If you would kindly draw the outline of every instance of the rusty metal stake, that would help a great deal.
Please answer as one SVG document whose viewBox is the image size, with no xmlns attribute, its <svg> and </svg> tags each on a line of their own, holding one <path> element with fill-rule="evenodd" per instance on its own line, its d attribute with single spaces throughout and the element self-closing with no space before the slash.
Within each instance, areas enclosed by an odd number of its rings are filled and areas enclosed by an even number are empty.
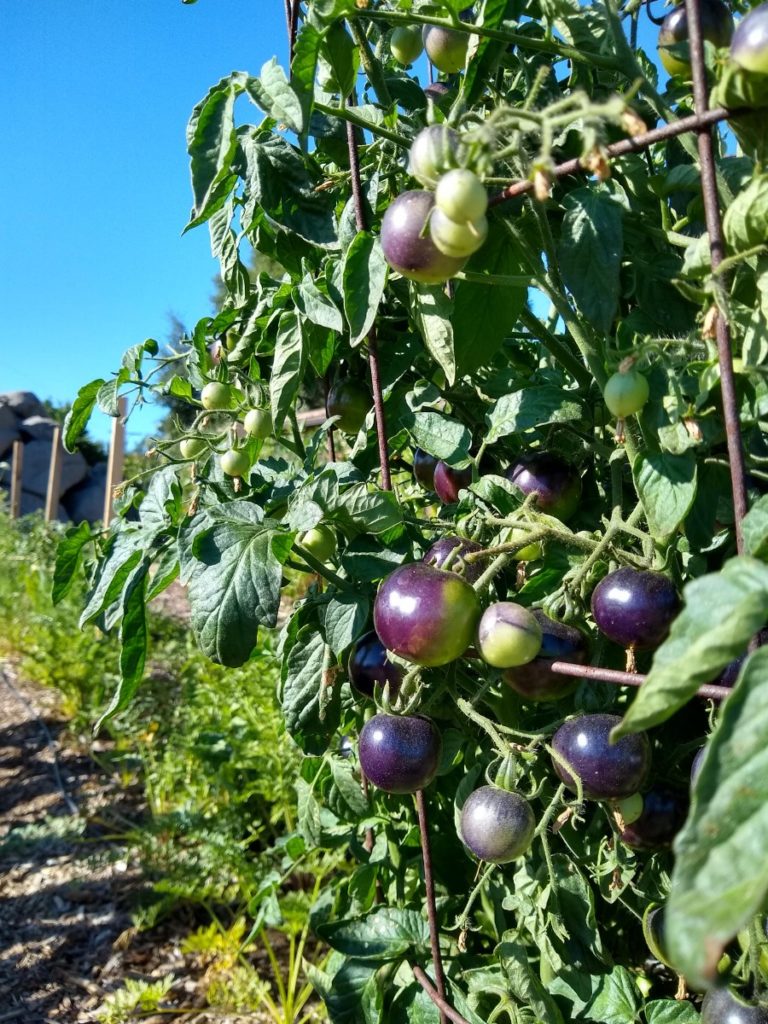
<svg viewBox="0 0 768 1024">
<path fill-rule="evenodd" d="M 617 685 L 628 685 L 640 688 L 648 676 L 638 673 L 633 673 L 609 669 L 596 666 L 586 666 L 580 664 L 556 661 L 550 666 L 553 673 L 595 680 Z M 729 687 L 713 684 L 705 684 L 696 691 L 696 695 L 707 699 L 720 700 L 724 699 L 732 692 Z"/>
<path fill-rule="evenodd" d="M 437 994 L 443 1002 L 437 1004 L 441 1011 L 441 1024 L 445 1024 L 445 1019 L 448 1014 L 444 1007 L 449 1005 L 445 1003 L 446 995 L 445 980 L 439 942 L 439 930 L 437 919 L 435 895 L 426 805 L 423 790 L 418 790 L 415 795 L 418 815 L 425 884 L 425 890 L 430 939 Z"/>
</svg>

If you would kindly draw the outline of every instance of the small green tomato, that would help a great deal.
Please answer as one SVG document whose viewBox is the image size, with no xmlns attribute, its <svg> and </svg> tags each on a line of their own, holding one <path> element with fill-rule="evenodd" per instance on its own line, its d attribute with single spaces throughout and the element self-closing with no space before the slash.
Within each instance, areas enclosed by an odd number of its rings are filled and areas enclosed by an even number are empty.
<svg viewBox="0 0 768 1024">
<path fill-rule="evenodd" d="M 211 381 L 204 386 L 201 393 L 201 401 L 204 408 L 210 411 L 217 411 L 228 410 L 232 408 L 234 403 L 234 396 L 232 387 L 228 384 L 223 383 L 216 381 Z"/>
<path fill-rule="evenodd" d="M 390 47 L 392 55 L 401 65 L 406 66 L 416 61 L 423 51 L 422 34 L 418 27 L 400 26 L 394 29 L 390 38 Z"/>
<path fill-rule="evenodd" d="M 250 460 L 247 452 L 242 449 L 229 449 L 220 456 L 220 463 L 222 471 L 228 476 L 235 477 L 243 477 L 247 475 L 250 469 Z"/>
<path fill-rule="evenodd" d="M 605 403 L 612 414 L 619 418 L 624 418 L 640 411 L 647 402 L 649 395 L 649 387 L 647 379 L 635 369 L 630 369 L 624 372 L 620 371 L 612 375 L 606 383 L 603 395 Z"/>
<path fill-rule="evenodd" d="M 272 420 L 270 411 L 265 408 L 255 408 L 248 411 L 244 419 L 244 428 L 246 433 L 251 437 L 262 439 L 269 437 L 272 433 Z"/>
<path fill-rule="evenodd" d="M 452 220 L 461 223 L 477 221 L 485 215 L 488 207 L 488 198 L 486 190 L 478 176 L 469 169 L 460 168 L 449 171 L 440 178 L 435 189 L 435 205 L 444 214 Z"/>
<path fill-rule="evenodd" d="M 511 668 L 527 664 L 538 655 L 542 645 L 542 630 L 538 621 L 529 610 L 513 602 L 498 602 L 489 606 L 482 615 L 477 630 L 477 648 L 482 658 L 489 664 L 498 668 Z"/>
<path fill-rule="evenodd" d="M 323 524 L 319 525 L 301 535 L 298 539 L 298 543 L 319 561 L 324 562 L 332 558 L 336 552 L 337 548 L 336 537 L 331 528 Z"/>
<path fill-rule="evenodd" d="M 543 549 L 542 542 L 538 541 L 527 545 L 519 550 L 512 556 L 516 561 L 521 562 L 534 561 L 542 557 Z M 513 528 L 509 532 L 505 539 L 507 543 L 515 544 L 522 543 L 529 535 L 528 531 L 520 528 Z"/>
<path fill-rule="evenodd" d="M 430 234 L 436 248 L 445 255 L 454 258 L 464 258 L 475 252 L 483 245 L 488 233 L 488 221 L 484 215 L 473 222 L 458 222 L 451 219 L 439 209 L 435 207 L 430 218 Z"/>
<path fill-rule="evenodd" d="M 205 441 L 199 438 L 189 437 L 182 440 L 180 444 L 180 451 L 183 458 L 190 460 L 197 459 L 208 451 L 208 446 Z"/>
</svg>

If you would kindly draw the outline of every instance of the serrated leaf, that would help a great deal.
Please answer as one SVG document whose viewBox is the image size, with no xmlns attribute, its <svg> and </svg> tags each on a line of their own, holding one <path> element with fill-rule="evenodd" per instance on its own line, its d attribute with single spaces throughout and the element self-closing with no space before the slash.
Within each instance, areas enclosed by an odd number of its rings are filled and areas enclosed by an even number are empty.
<svg viewBox="0 0 768 1024">
<path fill-rule="evenodd" d="M 302 327 L 299 317 L 292 311 L 286 311 L 280 316 L 270 381 L 270 402 L 273 422 L 279 430 L 290 409 L 294 406 L 305 367 L 306 357 Z"/>
<path fill-rule="evenodd" d="M 643 730 L 664 721 L 687 702 L 701 685 L 712 681 L 729 662 L 743 653 L 750 639 L 765 623 L 768 616 L 768 566 L 743 555 L 729 560 L 720 572 L 707 575 L 688 583 L 683 591 L 684 607 L 672 624 L 669 637 L 656 652 L 649 674 L 623 719 L 621 726 L 614 733 L 615 737 Z"/>
<path fill-rule="evenodd" d="M 737 253 L 758 245 L 765 244 L 768 237 L 768 174 L 757 174 L 742 192 L 738 194 L 726 210 L 723 220 L 723 229 L 729 246 Z"/>
<path fill-rule="evenodd" d="M 76 526 L 68 528 L 59 543 L 57 548 L 52 587 L 52 601 L 55 606 L 66 596 L 70 589 L 81 562 L 83 548 L 92 538 L 89 522 L 83 522 Z"/>
<path fill-rule="evenodd" d="M 313 279 L 311 273 L 307 272 L 300 283 L 294 290 L 294 300 L 298 309 L 311 321 L 317 325 L 339 333 L 343 331 L 344 322 L 341 313 L 331 299 L 323 293 Z"/>
<path fill-rule="evenodd" d="M 558 251 L 561 273 L 579 308 L 596 329 L 606 332 L 610 330 L 618 308 L 619 292 L 619 277 L 623 248 L 622 207 L 598 186 L 588 186 L 571 191 L 565 199 L 566 212 L 563 221 Z"/>
<path fill-rule="evenodd" d="M 142 558 L 145 538 L 140 530 L 132 529 L 120 532 L 113 539 L 107 556 L 100 564 L 97 577 L 79 621 L 80 628 L 97 618 L 103 611 L 114 603 L 122 592 L 127 580 Z"/>
<path fill-rule="evenodd" d="M 698 1013 L 690 1002 L 682 1002 L 674 1000 L 654 1000 L 645 1005 L 645 1011 L 647 1024 L 698 1024 L 700 1018 Z"/>
<path fill-rule="evenodd" d="M 671 961 L 694 986 L 711 984 L 723 949 L 763 906 L 768 890 L 768 766 L 768 649 L 763 648 L 750 655 L 729 698 L 725 703 L 694 787 L 689 818 L 675 841 L 675 862 L 670 897 L 665 910 L 665 938 Z"/>
<path fill-rule="evenodd" d="M 417 285 L 412 283 L 411 288 L 414 315 L 426 348 L 434 360 L 443 370 L 448 385 L 454 385 L 456 374 L 456 364 L 454 352 L 454 338 L 451 317 L 453 304 L 442 287 L 436 286 Z"/>
<path fill-rule="evenodd" d="M 331 771 L 334 784 L 346 806 L 355 818 L 362 818 L 369 813 L 369 804 L 362 790 L 360 779 L 354 775 L 350 764 L 337 758 L 331 758 Z"/>
<path fill-rule="evenodd" d="M 271 117 L 297 133 L 303 133 L 305 126 L 305 112 L 299 97 L 296 93 L 284 70 L 274 57 L 263 65 L 259 78 L 248 78 L 245 91 L 255 104 Z"/>
<path fill-rule="evenodd" d="M 98 392 L 104 383 L 103 379 L 99 378 L 90 382 L 79 389 L 77 396 L 64 421 L 62 436 L 62 442 L 65 449 L 71 453 L 75 451 L 77 442 L 85 430 L 89 421 L 95 405 Z"/>
<path fill-rule="evenodd" d="M 314 95 L 314 83 L 319 49 L 322 37 L 316 27 L 307 21 L 303 21 L 296 38 L 291 69 L 291 84 L 298 98 L 302 112 L 302 122 L 305 127 L 309 125 Z"/>
<path fill-rule="evenodd" d="M 417 911 L 386 907 L 380 907 L 359 918 L 338 921 L 319 926 L 318 933 L 333 949 L 358 960 L 383 962 L 398 958 L 412 950 L 421 953 L 429 950 L 429 933 L 426 921 Z"/>
<path fill-rule="evenodd" d="M 598 1024 L 635 1024 L 639 1005 L 639 994 L 632 975 L 625 967 L 617 966 L 610 973 L 601 978 L 596 996 L 586 1011 L 586 1018 Z"/>
<path fill-rule="evenodd" d="M 531 969 L 525 949 L 522 944 L 511 939 L 510 933 L 506 933 L 502 941 L 496 948 L 496 952 L 512 993 L 522 1004 L 531 1008 L 537 1020 L 545 1024 L 563 1024 L 563 1018 L 555 1002 Z"/>
<path fill-rule="evenodd" d="M 311 737 L 319 729 L 321 712 L 320 689 L 324 686 L 323 671 L 326 643 L 315 625 L 303 626 L 283 665 L 283 680 L 281 696 L 281 704 L 287 731 L 305 751 L 311 744 Z"/>
<path fill-rule="evenodd" d="M 192 626 L 202 651 L 213 660 L 232 667 L 243 664 L 249 657 L 256 642 L 258 626 L 275 626 L 279 606 L 282 565 L 290 549 L 290 536 L 280 533 L 276 522 L 264 519 L 260 507 L 246 501 L 233 501 L 225 505 L 206 510 L 214 523 L 195 534 L 192 543 L 194 557 L 189 565 L 188 593 L 191 607 Z"/>
<path fill-rule="evenodd" d="M 237 145 L 237 138 L 234 122 L 234 107 L 236 98 L 244 89 L 248 77 L 241 73 L 235 73 L 217 83 L 194 109 L 187 127 L 187 147 L 190 158 L 193 198 L 191 218 L 188 228 L 203 222 L 214 212 L 222 206 L 237 180 L 231 165 Z"/>
<path fill-rule="evenodd" d="M 467 461 L 471 444 L 471 434 L 466 427 L 441 413 L 426 410 L 417 412 L 403 423 L 418 447 L 432 455 L 451 464 Z"/>
<path fill-rule="evenodd" d="M 350 331 L 350 342 L 354 346 L 360 343 L 367 335 L 374 322 L 384 290 L 387 268 L 379 240 L 367 232 L 361 231 L 356 236 L 346 253 L 343 264 L 342 280 L 345 312 Z"/>
<path fill-rule="evenodd" d="M 320 606 L 319 612 L 325 635 L 326 642 L 337 656 L 349 647 L 362 632 L 368 618 L 370 603 L 366 594 L 351 592 L 337 592 L 324 604 Z"/>
<path fill-rule="evenodd" d="M 672 534 L 685 519 L 695 499 L 697 483 L 695 457 L 692 453 L 676 454 L 646 451 L 639 454 L 635 460 L 632 468 L 635 485 L 643 507 L 650 530 L 654 537 L 663 537 Z"/>
<path fill-rule="evenodd" d="M 345 490 L 340 496 L 337 507 L 328 509 L 330 517 L 341 524 L 348 530 L 356 530 L 375 535 L 402 525 L 402 511 L 394 493 L 373 488 L 369 485 L 360 483 Z"/>
<path fill-rule="evenodd" d="M 553 423 L 570 421 L 580 419 L 583 411 L 579 402 L 572 394 L 554 386 L 547 385 L 538 387 L 526 387 L 498 399 L 485 418 L 488 429 L 486 436 L 486 443 L 491 443 L 504 436 Z"/>
</svg>

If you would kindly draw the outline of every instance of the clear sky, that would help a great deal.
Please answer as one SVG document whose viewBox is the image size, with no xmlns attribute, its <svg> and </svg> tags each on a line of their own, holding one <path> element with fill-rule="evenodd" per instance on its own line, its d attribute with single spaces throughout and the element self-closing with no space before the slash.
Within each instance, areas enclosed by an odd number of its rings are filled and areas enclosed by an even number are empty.
<svg viewBox="0 0 768 1024">
<path fill-rule="evenodd" d="M 81 385 L 94 377 L 108 377 L 118 366 L 124 349 L 151 336 L 166 342 L 172 313 L 188 326 L 211 312 L 210 297 L 218 265 L 210 256 L 207 228 L 198 228 L 181 237 L 191 203 L 185 129 L 191 109 L 215 82 L 235 69 L 258 74 L 263 63 L 275 54 L 285 66 L 287 49 L 283 0 L 201 0 L 193 6 L 167 0 L 0 0 L 0 78 L 4 117 L 0 148 L 0 390 L 23 389 L 68 405 Z M 130 448 L 151 430 L 154 418 L 146 412 L 128 423 Z M 92 435 L 106 439 L 112 421 L 97 413 L 92 422 Z M 646 21 L 640 38 L 653 51 L 648 30 L 655 31 Z M 243 99 L 246 117 L 260 114 Z"/>
<path fill-rule="evenodd" d="M 82 384 L 117 369 L 123 349 L 148 337 L 167 340 L 171 312 L 189 326 L 211 311 L 210 298 L 218 265 L 211 257 L 206 226 L 181 236 L 192 203 L 184 132 L 191 109 L 215 82 L 236 69 L 256 74 L 273 54 L 285 65 L 287 48 L 283 0 L 205 0 L 186 6 L 177 0 L 0 0 L 0 92 L 4 113 L 0 152 L 0 391 L 22 389 L 69 404 Z M 129 422 L 131 446 L 152 428 L 152 417 Z M 92 434 L 106 439 L 111 425 L 108 417 L 94 415 Z"/>
</svg>

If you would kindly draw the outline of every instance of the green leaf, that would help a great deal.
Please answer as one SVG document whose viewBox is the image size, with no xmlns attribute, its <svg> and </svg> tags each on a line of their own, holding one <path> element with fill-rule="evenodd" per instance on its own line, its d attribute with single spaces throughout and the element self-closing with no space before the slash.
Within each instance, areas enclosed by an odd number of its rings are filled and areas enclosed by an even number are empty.
<svg viewBox="0 0 768 1024">
<path fill-rule="evenodd" d="M 399 958 L 412 950 L 418 953 L 429 952 L 429 932 L 426 922 L 417 911 L 388 907 L 380 907 L 359 918 L 331 922 L 318 927 L 318 933 L 331 947 L 347 956 L 360 960 L 382 962 Z"/>
<path fill-rule="evenodd" d="M 132 529 L 122 531 L 111 540 L 107 556 L 100 564 L 96 580 L 79 620 L 80 628 L 97 618 L 103 611 L 114 603 L 122 592 L 127 580 L 142 558 L 144 537 L 140 530 Z"/>
<path fill-rule="evenodd" d="M 469 62 L 462 86 L 462 97 L 464 104 L 468 107 L 474 104 L 486 89 L 488 83 L 492 78 L 506 49 L 506 44 L 502 41 L 481 38 L 476 50 Z M 477 23 L 486 28 L 498 29 L 507 18 L 511 21 L 516 20 L 518 9 L 516 0 L 485 0 L 481 8 L 481 16 Z"/>
<path fill-rule="evenodd" d="M 333 730 L 334 723 L 331 719 L 324 725 L 323 720 L 324 714 L 321 704 L 321 690 L 326 684 L 323 678 L 326 644 L 315 623 L 302 627 L 282 666 L 282 681 L 281 704 L 287 730 L 299 746 L 307 752 L 321 753 L 327 744 L 323 742 L 316 742 L 318 737 L 322 738 Z"/>
<path fill-rule="evenodd" d="M 537 387 L 526 387 L 498 399 L 485 418 L 488 429 L 485 442 L 491 443 L 504 436 L 553 423 L 566 422 L 579 419 L 583 411 L 579 402 L 571 393 L 550 385 Z"/>
<path fill-rule="evenodd" d="M 328 510 L 329 517 L 340 524 L 349 532 L 359 531 L 376 535 L 402 525 L 402 511 L 394 493 L 373 488 L 367 484 L 360 483 L 354 485 L 343 492 L 336 507 Z"/>
<path fill-rule="evenodd" d="M 453 327 L 451 323 L 452 303 L 442 287 L 411 284 L 411 292 L 414 316 L 425 345 L 432 358 L 443 370 L 448 385 L 454 385 L 456 374 Z"/>
<path fill-rule="evenodd" d="M 133 698 L 143 675 L 148 647 L 148 627 L 146 615 L 146 586 L 148 574 L 148 565 L 146 562 L 139 566 L 124 591 L 122 617 L 120 633 L 120 684 L 109 706 L 98 722 L 97 729 L 109 718 L 127 706 Z"/>
<path fill-rule="evenodd" d="M 768 244 L 768 174 L 757 174 L 743 191 L 738 194 L 726 210 L 723 220 L 723 229 L 729 246 L 737 253 L 758 245 Z"/>
<path fill-rule="evenodd" d="M 654 1000 L 645 1005 L 645 1011 L 647 1024 L 698 1024 L 700 1018 L 698 1013 L 691 1003 L 672 1000 Z"/>
<path fill-rule="evenodd" d="M 337 758 L 331 758 L 331 771 L 334 784 L 343 802 L 354 817 L 358 819 L 365 817 L 370 810 L 368 801 L 364 795 L 359 778 L 353 772 L 352 767 L 347 761 L 343 761 Z"/>
<path fill-rule="evenodd" d="M 596 995 L 586 1012 L 587 1019 L 602 1024 L 635 1024 L 639 1005 L 639 995 L 631 973 L 625 967 L 617 966 L 607 975 L 602 978 Z"/>
<path fill-rule="evenodd" d="M 354 592 L 340 592 L 332 595 L 326 603 L 320 606 L 319 612 L 325 635 L 326 641 L 336 655 L 340 654 L 353 643 L 362 632 L 368 618 L 370 603 L 366 594 Z"/>
<path fill-rule="evenodd" d="M 55 606 L 68 594 L 80 565 L 84 546 L 91 541 L 92 537 L 89 523 L 83 522 L 76 526 L 68 528 L 59 543 L 57 548 L 52 587 L 52 601 Z"/>
<path fill-rule="evenodd" d="M 291 69 L 291 85 L 298 98 L 302 112 L 302 122 L 305 127 L 309 125 L 314 95 L 314 85 L 318 54 L 322 36 L 315 26 L 307 21 L 303 21 L 296 38 Z"/>
<path fill-rule="evenodd" d="M 332 1024 L 378 1024 L 378 1020 L 370 1017 L 371 1009 L 382 998 L 381 993 L 376 996 L 375 991 L 378 986 L 375 967 L 355 960 L 347 960 L 334 976 L 324 997 L 325 1006 Z"/>
<path fill-rule="evenodd" d="M 118 418 L 120 415 L 119 392 L 120 387 L 130 378 L 130 374 L 124 367 L 115 378 L 107 381 L 99 388 L 96 399 L 99 409 L 107 415 L 113 418 Z"/>
<path fill-rule="evenodd" d="M 451 464 L 464 462 L 468 459 L 472 438 L 467 428 L 441 413 L 426 410 L 415 413 L 411 418 L 404 420 L 403 424 L 411 435 L 416 445 L 430 454 Z"/>
<path fill-rule="evenodd" d="M 768 495 L 764 495 L 757 500 L 746 515 L 742 524 L 745 549 L 745 553 L 764 560 L 768 557 Z"/>
<path fill-rule="evenodd" d="M 675 862 L 670 897 L 665 909 L 665 936 L 671 961 L 695 987 L 712 983 L 722 950 L 763 906 L 768 890 L 768 761 L 768 649 L 763 648 L 749 656 L 731 695 L 724 704 L 721 716 L 710 742 L 693 791 L 689 818 L 675 841 Z"/>
<path fill-rule="evenodd" d="M 299 310 L 313 323 L 317 325 L 339 333 L 343 331 L 344 323 L 341 313 L 333 302 L 316 284 L 310 272 L 307 272 L 300 283 L 293 291 L 294 302 Z"/>
<path fill-rule="evenodd" d="M 536 1019 L 544 1024 L 563 1024 L 563 1018 L 555 1002 L 531 969 L 524 946 L 511 938 L 513 933 L 505 933 L 503 940 L 495 949 L 512 993 L 522 1004 L 529 1007 L 534 1012 Z"/>
<path fill-rule="evenodd" d="M 77 442 L 85 430 L 89 421 L 95 405 L 98 392 L 104 383 L 103 379 L 99 378 L 90 382 L 79 389 L 77 396 L 64 421 L 62 436 L 62 442 L 65 449 L 71 453 L 75 451 Z"/>
<path fill-rule="evenodd" d="M 499 350 L 505 337 L 514 327 L 526 301 L 527 287 L 457 281 L 452 321 L 457 374 L 461 376 L 489 363 Z M 487 239 L 482 247 L 470 260 L 466 269 L 473 272 L 507 276 L 518 276 L 526 273 L 513 241 L 501 224 L 492 221 Z"/>
<path fill-rule="evenodd" d="M 222 206 L 235 184 L 236 178 L 231 166 L 237 145 L 234 117 L 235 100 L 245 87 L 247 79 L 242 73 L 236 73 L 223 79 L 209 91 L 205 98 L 195 106 L 187 127 L 187 147 L 190 158 L 193 198 L 191 219 L 186 229 L 204 222 L 214 212 Z"/>
<path fill-rule="evenodd" d="M 606 332 L 610 330 L 618 308 L 619 290 L 619 277 L 623 248 L 622 207 L 596 184 L 577 189 L 569 193 L 565 200 L 566 212 L 563 221 L 558 253 L 562 275 L 580 310 L 596 329 Z"/>
<path fill-rule="evenodd" d="M 749 557 L 743 556 L 730 559 L 720 572 L 707 575 L 688 583 L 683 590 L 684 607 L 672 624 L 669 637 L 656 652 L 650 672 L 619 727 L 614 732 L 615 737 L 649 728 L 667 719 L 694 695 L 699 686 L 712 681 L 729 662 L 743 653 L 750 639 L 765 623 L 768 616 L 768 567 Z"/>
<path fill-rule="evenodd" d="M 273 422 L 279 430 L 289 411 L 294 406 L 304 371 L 306 360 L 306 355 L 301 321 L 294 311 L 285 311 L 280 317 L 275 348 L 270 386 L 271 409 Z"/>
<path fill-rule="evenodd" d="M 365 231 L 361 231 L 356 236 L 346 253 L 343 264 L 342 278 L 345 314 L 349 325 L 352 345 L 357 345 L 365 338 L 373 325 L 384 290 L 387 268 L 379 240 Z"/>
<path fill-rule="evenodd" d="M 275 626 L 279 606 L 282 565 L 290 549 L 290 536 L 278 532 L 277 523 L 262 519 L 264 513 L 254 504 L 241 500 L 206 510 L 214 523 L 193 534 L 191 540 L 193 557 L 188 563 L 189 577 L 188 592 L 191 608 L 192 626 L 202 651 L 213 660 L 231 667 L 243 664 L 253 651 L 259 625 Z"/>
<path fill-rule="evenodd" d="M 320 53 L 330 73 L 324 86 L 328 91 L 337 93 L 340 97 L 345 98 L 352 92 L 355 86 L 359 62 L 358 51 L 342 20 L 333 23 L 325 33 L 321 44 Z"/>
<path fill-rule="evenodd" d="M 695 499 L 697 483 L 696 476 L 696 459 L 692 453 L 674 455 L 664 452 L 645 452 L 639 454 L 633 464 L 633 478 L 653 537 L 664 537 L 674 533 L 687 515 Z"/>
<path fill-rule="evenodd" d="M 262 66 L 260 78 L 248 78 L 246 85 L 247 94 L 257 106 L 275 120 L 299 134 L 305 130 L 305 111 L 301 101 L 288 79 L 284 70 L 274 57 Z"/>
</svg>

